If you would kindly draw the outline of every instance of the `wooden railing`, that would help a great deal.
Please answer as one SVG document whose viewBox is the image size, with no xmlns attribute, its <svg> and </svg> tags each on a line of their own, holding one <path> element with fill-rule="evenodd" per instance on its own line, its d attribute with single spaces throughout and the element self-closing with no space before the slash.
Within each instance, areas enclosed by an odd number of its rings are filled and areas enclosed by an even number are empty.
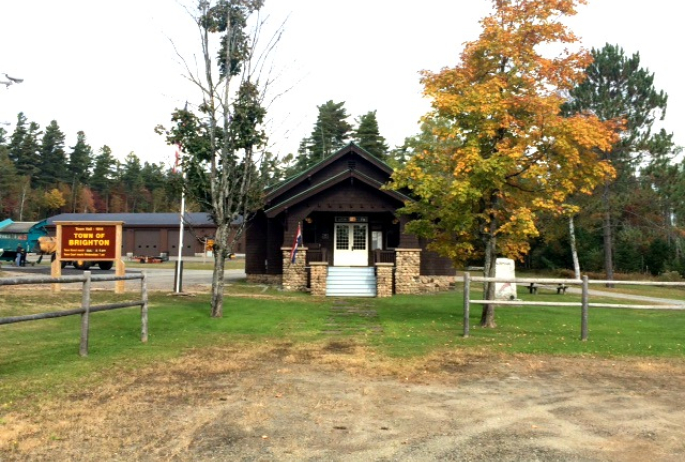
<svg viewBox="0 0 685 462">
<path fill-rule="evenodd" d="M 373 250 L 374 258 L 374 263 L 391 263 L 395 264 L 395 250 Z"/>
<path fill-rule="evenodd" d="M 470 304 L 510 305 L 527 306 L 550 306 L 581 307 L 581 341 L 586 341 L 588 337 L 588 311 L 590 307 L 648 309 L 685 309 L 685 302 L 677 304 L 656 304 L 648 305 L 605 303 L 589 303 L 589 284 L 609 284 L 667 286 L 676 286 L 685 287 L 685 282 L 624 281 L 589 280 L 586 275 L 579 279 L 548 279 L 516 278 L 496 278 L 472 276 L 468 273 L 464 273 L 464 326 L 463 337 L 469 337 Z M 522 284 L 527 285 L 531 288 L 545 284 L 564 288 L 575 285 L 581 287 L 581 302 L 542 302 L 518 300 L 474 300 L 470 298 L 470 282 L 484 282 Z"/>
<path fill-rule="evenodd" d="M 323 250 L 319 249 L 308 249 L 307 252 L 307 265 L 311 262 L 320 262 L 327 261 L 325 258 L 325 253 Z"/>
<path fill-rule="evenodd" d="M 132 274 L 121 276 L 104 275 L 100 276 L 92 276 L 90 271 L 84 271 L 82 276 L 46 277 L 16 278 L 0 278 L 0 286 L 42 284 L 83 283 L 81 307 L 76 309 L 27 315 L 0 318 L 0 325 L 54 318 L 81 314 L 81 338 L 79 350 L 79 354 L 84 357 L 88 355 L 89 326 L 90 314 L 97 312 L 137 306 L 141 306 L 141 342 L 146 343 L 148 339 L 148 304 L 147 277 L 144 271 L 139 274 Z M 91 288 L 92 282 L 102 282 L 132 280 L 141 279 L 141 300 L 98 305 L 91 305 Z"/>
</svg>

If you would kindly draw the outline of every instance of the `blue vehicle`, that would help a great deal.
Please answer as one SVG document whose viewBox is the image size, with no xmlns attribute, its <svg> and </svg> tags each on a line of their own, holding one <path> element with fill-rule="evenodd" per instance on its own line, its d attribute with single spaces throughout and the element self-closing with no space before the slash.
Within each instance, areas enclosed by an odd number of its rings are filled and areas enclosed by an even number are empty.
<svg viewBox="0 0 685 462">
<path fill-rule="evenodd" d="M 45 227 L 46 220 L 38 222 L 15 222 L 9 218 L 0 222 L 0 260 L 15 262 L 18 247 L 20 246 L 26 252 L 40 253 L 39 238 L 48 235 L 47 230 Z"/>
</svg>

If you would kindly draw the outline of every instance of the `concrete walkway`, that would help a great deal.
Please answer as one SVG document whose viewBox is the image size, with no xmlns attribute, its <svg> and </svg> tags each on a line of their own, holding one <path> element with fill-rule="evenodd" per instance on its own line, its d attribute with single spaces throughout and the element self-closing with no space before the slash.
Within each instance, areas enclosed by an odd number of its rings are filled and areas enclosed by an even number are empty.
<svg viewBox="0 0 685 462">
<path fill-rule="evenodd" d="M 685 301 L 673 299 L 635 295 L 604 290 L 593 289 L 589 289 L 590 303 L 593 303 L 592 297 L 604 297 L 624 300 L 635 303 L 666 305 L 662 307 L 656 307 L 652 309 L 678 310 L 685 310 Z M 582 295 L 582 291 L 578 286 L 567 287 L 567 293 Z M 551 291 L 550 292 L 556 291 L 556 285 L 538 285 Z M 636 309 L 647 309 L 645 308 L 633 308 Z M 525 289 L 528 289 L 526 284 Z M 524 288 L 522 285 L 520 288 Z"/>
</svg>

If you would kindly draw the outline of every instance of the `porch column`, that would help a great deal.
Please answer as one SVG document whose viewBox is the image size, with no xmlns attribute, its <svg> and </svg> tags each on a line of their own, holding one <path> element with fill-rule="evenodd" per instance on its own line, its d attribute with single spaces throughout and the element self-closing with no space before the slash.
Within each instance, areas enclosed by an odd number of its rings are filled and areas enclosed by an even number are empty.
<svg viewBox="0 0 685 462">
<path fill-rule="evenodd" d="M 393 263 L 376 263 L 377 292 L 377 297 L 379 298 L 392 297 L 393 293 Z"/>
<path fill-rule="evenodd" d="M 421 249 L 417 248 L 396 248 L 395 294 L 412 294 L 419 293 L 420 277 L 420 267 Z"/>
<path fill-rule="evenodd" d="M 303 247 L 298 248 L 296 255 L 295 262 L 291 262 L 290 255 L 292 247 L 281 247 L 283 263 L 282 285 L 284 290 L 289 291 L 305 291 L 307 287 L 307 277 L 305 265 L 306 260 L 307 248 Z"/>
<path fill-rule="evenodd" d="M 327 287 L 326 283 L 327 281 L 327 276 L 328 262 L 310 262 L 310 268 L 311 275 L 310 280 L 311 292 L 312 296 L 325 296 Z"/>
</svg>

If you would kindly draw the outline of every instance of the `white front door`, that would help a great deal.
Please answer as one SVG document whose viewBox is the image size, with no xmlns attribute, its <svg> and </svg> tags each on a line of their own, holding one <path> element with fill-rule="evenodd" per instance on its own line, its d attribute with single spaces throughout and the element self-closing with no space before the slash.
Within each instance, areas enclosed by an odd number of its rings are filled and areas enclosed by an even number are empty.
<svg viewBox="0 0 685 462">
<path fill-rule="evenodd" d="M 367 224 L 335 223 L 335 235 L 334 266 L 368 266 L 368 241 Z"/>
</svg>

